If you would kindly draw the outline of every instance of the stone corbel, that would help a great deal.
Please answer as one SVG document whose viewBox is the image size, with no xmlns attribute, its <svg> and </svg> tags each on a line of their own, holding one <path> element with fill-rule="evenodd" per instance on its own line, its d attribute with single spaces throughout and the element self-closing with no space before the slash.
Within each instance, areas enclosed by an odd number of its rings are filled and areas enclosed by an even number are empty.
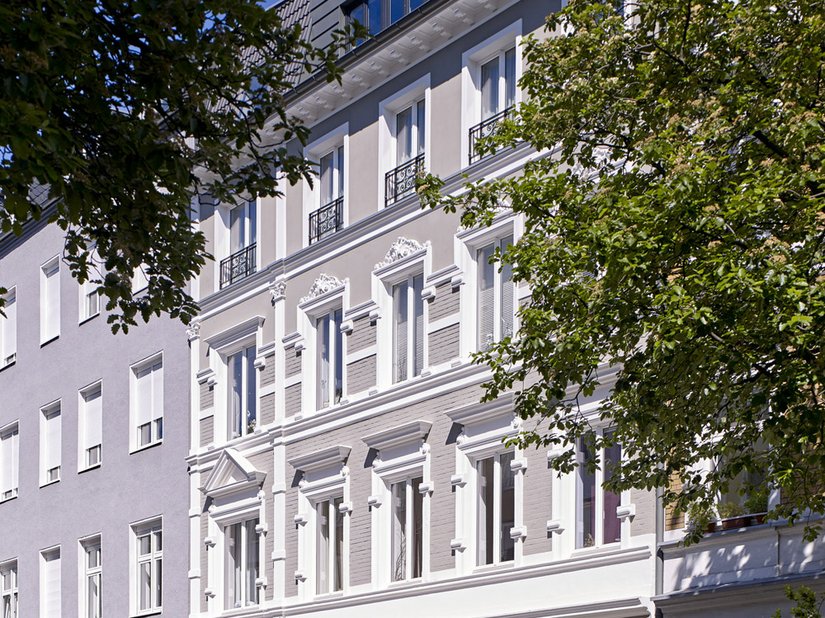
<svg viewBox="0 0 825 618">
<path fill-rule="evenodd" d="M 546 528 L 548 535 L 554 534 L 560 534 L 565 530 L 562 526 L 560 521 L 556 520 L 548 520 L 546 523 Z"/>
<path fill-rule="evenodd" d="M 308 579 L 307 578 L 306 574 L 302 571 L 297 569 L 294 573 L 294 577 L 296 582 L 304 582 Z"/>
<path fill-rule="evenodd" d="M 462 552 L 466 549 L 466 545 L 462 539 L 458 538 L 453 538 L 450 542 L 450 548 L 452 552 Z"/>
<path fill-rule="evenodd" d="M 423 482 L 419 484 L 419 493 L 422 495 L 431 495 L 434 491 L 434 482 L 430 481 L 425 483 Z"/>
<path fill-rule="evenodd" d="M 526 540 L 527 532 L 526 526 L 518 526 L 510 529 L 509 533 L 510 537 L 513 541 L 523 541 L 525 538 Z"/>
<path fill-rule="evenodd" d="M 296 527 L 300 526 L 304 526 L 308 523 L 309 519 L 307 515 L 298 513 L 300 514 L 295 514 L 293 519 Z"/>
<path fill-rule="evenodd" d="M 450 481 L 452 488 L 459 487 L 463 487 L 466 485 L 467 481 L 464 475 L 460 474 L 455 474 L 450 476 Z"/>
<path fill-rule="evenodd" d="M 215 592 L 210 588 L 206 588 L 204 591 L 205 596 L 210 599 L 215 597 Z"/>
<path fill-rule="evenodd" d="M 626 505 L 619 505 L 616 509 L 616 514 L 618 519 L 622 521 L 628 519 L 631 521 L 633 520 L 636 514 L 636 508 L 635 504 L 630 504 Z"/>
</svg>

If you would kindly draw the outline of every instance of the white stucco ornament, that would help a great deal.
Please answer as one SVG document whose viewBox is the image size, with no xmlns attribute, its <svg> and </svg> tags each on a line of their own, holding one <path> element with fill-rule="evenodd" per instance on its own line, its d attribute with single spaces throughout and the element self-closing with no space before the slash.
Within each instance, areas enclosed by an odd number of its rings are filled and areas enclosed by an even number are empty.
<svg viewBox="0 0 825 618">
<path fill-rule="evenodd" d="M 274 303 L 279 300 L 283 299 L 285 297 L 286 283 L 285 281 L 280 281 L 273 284 L 269 289 L 271 297 L 271 301 Z"/>
<path fill-rule="evenodd" d="M 200 322 L 193 322 L 187 327 L 186 331 L 188 340 L 191 341 L 199 337 L 200 333 Z"/>
<path fill-rule="evenodd" d="M 374 270 L 378 270 L 387 266 L 416 252 L 423 250 L 425 246 L 414 240 L 403 237 L 399 237 L 392 245 L 385 256 L 383 260 L 375 265 Z"/>
<path fill-rule="evenodd" d="M 336 277 L 325 273 L 321 273 L 311 286 L 307 295 L 301 298 L 300 303 L 303 304 L 344 285 L 343 282 Z"/>
</svg>

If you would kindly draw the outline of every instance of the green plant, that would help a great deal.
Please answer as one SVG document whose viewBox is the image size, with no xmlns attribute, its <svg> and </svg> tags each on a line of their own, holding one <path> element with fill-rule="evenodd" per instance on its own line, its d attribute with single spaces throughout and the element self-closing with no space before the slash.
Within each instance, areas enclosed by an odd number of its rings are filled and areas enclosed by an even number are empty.
<svg viewBox="0 0 825 618">
<path fill-rule="evenodd" d="M 742 505 L 735 502 L 728 501 L 719 504 L 717 508 L 720 519 L 727 519 L 737 517 L 744 514 L 745 510 Z"/>
<path fill-rule="evenodd" d="M 769 492 L 767 487 L 762 487 L 753 490 L 744 502 L 744 506 L 747 513 L 752 514 L 765 513 L 768 509 Z"/>
</svg>

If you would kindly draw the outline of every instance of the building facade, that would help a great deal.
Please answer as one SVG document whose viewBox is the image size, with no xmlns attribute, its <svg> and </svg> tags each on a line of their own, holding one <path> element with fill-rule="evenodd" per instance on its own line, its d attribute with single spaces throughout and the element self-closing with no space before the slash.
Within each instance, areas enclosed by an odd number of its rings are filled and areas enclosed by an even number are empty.
<svg viewBox="0 0 825 618">
<path fill-rule="evenodd" d="M 0 238 L 0 280 L 7 289 L 5 317 L 0 316 L 0 613 L 3 618 L 133 616 L 144 614 L 180 617 L 188 613 L 188 598 L 168 592 L 185 589 L 187 578 L 187 478 L 185 459 L 188 452 L 188 350 L 184 328 L 176 321 L 161 318 L 130 330 L 129 335 L 112 335 L 101 299 L 91 286 L 79 286 L 61 259 L 64 233 L 55 225 L 46 225 L 45 220 L 27 224 L 23 236 Z"/>
<path fill-rule="evenodd" d="M 462 229 L 457 214 L 422 210 L 414 191 L 415 174 L 424 169 L 444 178 L 446 191 L 460 191 L 465 181 L 515 174 L 536 153 L 526 145 L 481 157 L 475 146 L 521 99 L 517 84 L 523 65 L 520 43 L 529 34 L 543 35 L 544 18 L 559 3 L 503 0 L 468 0 L 347 3 L 317 0 L 286 5 L 309 29 L 317 45 L 350 16 L 368 24 L 375 37 L 340 59 L 346 71 L 341 85 L 308 78 L 291 95 L 289 107 L 312 127 L 312 139 L 302 152 L 319 164 L 317 182 L 282 186 L 284 196 L 222 204 L 203 199 L 198 222 L 216 262 L 202 273 L 197 286 L 202 311 L 192 341 L 192 453 L 190 457 L 190 599 L 192 616 L 372 616 L 649 616 L 655 591 L 655 495 L 649 492 L 608 493 L 600 489 L 601 473 L 557 477 L 547 467 L 555 452 L 514 449 L 504 444 L 523 427 L 514 416 L 511 396 L 480 404 L 487 369 L 471 363 L 471 354 L 517 329 L 516 307 L 530 294 L 489 258 L 520 236 L 523 223 L 504 208 L 489 229 Z M 585 406 L 594 416 L 605 391 L 595 394 Z M 618 450 L 602 454 L 609 459 L 622 456 Z"/>
</svg>

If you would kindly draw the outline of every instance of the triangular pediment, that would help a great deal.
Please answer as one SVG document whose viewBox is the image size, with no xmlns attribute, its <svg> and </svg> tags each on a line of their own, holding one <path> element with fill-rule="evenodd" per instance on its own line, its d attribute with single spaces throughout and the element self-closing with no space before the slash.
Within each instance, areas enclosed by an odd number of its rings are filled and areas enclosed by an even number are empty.
<svg viewBox="0 0 825 618">
<path fill-rule="evenodd" d="M 210 475 L 201 490 L 207 496 L 217 498 L 258 487 L 262 484 L 267 474 L 258 470 L 244 457 L 233 448 L 226 448 L 220 455 Z"/>
</svg>

